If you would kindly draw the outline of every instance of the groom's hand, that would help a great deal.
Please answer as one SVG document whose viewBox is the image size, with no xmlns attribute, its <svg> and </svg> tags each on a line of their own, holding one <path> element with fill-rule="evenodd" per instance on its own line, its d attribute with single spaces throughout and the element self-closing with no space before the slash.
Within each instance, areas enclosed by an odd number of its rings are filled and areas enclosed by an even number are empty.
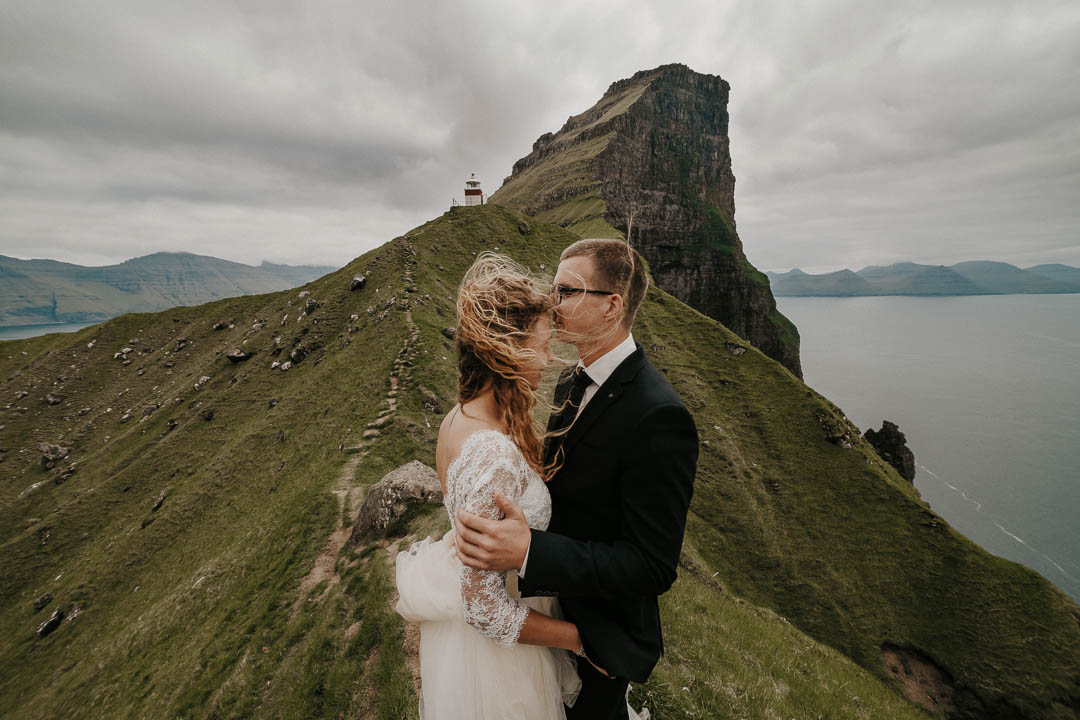
<svg viewBox="0 0 1080 720">
<path fill-rule="evenodd" d="M 458 557 L 465 565 L 482 570 L 504 571 L 521 568 L 531 541 L 530 529 L 521 509 L 497 490 L 494 495 L 496 503 L 506 516 L 503 520 L 491 520 L 464 510 L 458 510 L 455 525 L 455 540 Z"/>
</svg>

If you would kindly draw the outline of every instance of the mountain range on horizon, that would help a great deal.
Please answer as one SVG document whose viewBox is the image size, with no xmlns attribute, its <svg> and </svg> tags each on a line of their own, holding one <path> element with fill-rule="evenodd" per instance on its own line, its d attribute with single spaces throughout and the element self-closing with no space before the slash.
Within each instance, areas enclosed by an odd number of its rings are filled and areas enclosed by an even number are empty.
<svg viewBox="0 0 1080 720">
<path fill-rule="evenodd" d="M 195 305 L 228 297 L 277 291 L 301 285 L 336 269 L 331 266 L 277 264 L 266 261 L 256 266 L 188 252 L 157 252 L 105 266 L 86 266 L 49 259 L 22 259 L 0 255 L 0 327 L 43 323 L 96 322 L 130 312 L 154 312 L 180 305 Z"/>
<path fill-rule="evenodd" d="M 870 265 L 857 271 L 845 269 L 827 273 L 813 274 L 794 268 L 786 272 L 766 271 L 774 295 L 792 297 L 844 297 L 898 295 L 931 296 L 1080 293 L 1080 268 L 1059 264 L 1042 264 L 1024 268 L 998 261 L 966 261 L 947 266 L 904 262 L 883 266 Z"/>
</svg>

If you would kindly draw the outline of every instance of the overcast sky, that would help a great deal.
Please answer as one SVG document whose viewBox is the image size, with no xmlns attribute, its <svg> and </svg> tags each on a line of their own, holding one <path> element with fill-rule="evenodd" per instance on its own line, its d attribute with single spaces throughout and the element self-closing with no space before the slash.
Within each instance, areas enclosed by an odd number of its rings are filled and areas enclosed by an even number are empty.
<svg viewBox="0 0 1080 720">
<path fill-rule="evenodd" d="M 492 193 L 539 136 L 595 103 L 611 82 L 668 62 L 724 77 L 731 84 L 730 125 L 738 229 L 750 261 L 761 269 L 824 271 L 903 261 L 946 264 L 971 259 L 1003 260 L 1022 266 L 1055 261 L 1080 266 L 1080 2 L 633 2 L 273 2 L 39 2 L 0 0 L 0 254 L 100 265 L 163 250 L 182 250 L 244 262 L 341 264 L 445 211 L 472 171 Z"/>
</svg>

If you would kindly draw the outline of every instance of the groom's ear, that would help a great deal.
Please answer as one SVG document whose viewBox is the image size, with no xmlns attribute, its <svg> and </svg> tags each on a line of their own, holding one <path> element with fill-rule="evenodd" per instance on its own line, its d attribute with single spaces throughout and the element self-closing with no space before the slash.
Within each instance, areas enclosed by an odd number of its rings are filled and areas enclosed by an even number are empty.
<svg viewBox="0 0 1080 720">
<path fill-rule="evenodd" d="M 623 316 L 624 300 L 621 294 L 618 293 L 607 296 L 609 303 L 604 313 L 606 319 L 617 322 L 621 322 Z"/>
</svg>

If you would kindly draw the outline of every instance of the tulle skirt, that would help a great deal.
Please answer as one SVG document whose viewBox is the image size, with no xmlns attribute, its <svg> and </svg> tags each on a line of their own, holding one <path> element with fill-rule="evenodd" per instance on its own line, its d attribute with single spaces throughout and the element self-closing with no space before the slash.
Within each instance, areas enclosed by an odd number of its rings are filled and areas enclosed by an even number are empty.
<svg viewBox="0 0 1080 720">
<path fill-rule="evenodd" d="M 423 720 L 549 720 L 565 718 L 563 703 L 572 705 L 581 687 L 572 655 L 564 650 L 520 644 L 505 649 L 466 623 L 460 596 L 459 562 L 453 552 L 453 533 L 452 529 L 440 540 L 426 539 L 397 554 L 396 578 L 399 600 L 395 610 L 407 620 L 419 623 L 421 684 L 420 715 Z M 555 597 L 522 598 L 524 604 L 546 615 L 562 617 Z M 508 575 L 508 592 L 518 600 L 515 572 Z"/>
</svg>

